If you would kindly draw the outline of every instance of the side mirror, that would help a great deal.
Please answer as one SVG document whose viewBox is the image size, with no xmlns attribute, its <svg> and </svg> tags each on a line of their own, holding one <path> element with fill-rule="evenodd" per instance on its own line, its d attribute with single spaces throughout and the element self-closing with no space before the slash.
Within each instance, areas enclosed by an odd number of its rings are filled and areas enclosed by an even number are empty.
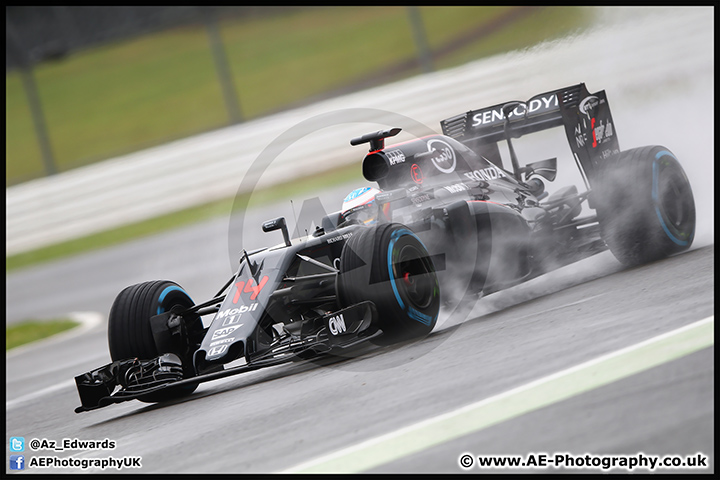
<svg viewBox="0 0 720 480">
<path fill-rule="evenodd" d="M 285 245 L 289 247 L 293 244 L 291 244 L 285 218 L 280 216 L 279 218 L 272 220 L 267 221 L 262 224 L 262 228 L 263 232 L 268 232 L 280 229 L 282 232 Z"/>
<path fill-rule="evenodd" d="M 543 177 L 550 181 L 554 181 L 557 173 L 557 158 L 553 158 L 544 160 L 528 164 L 521 170 L 524 172 L 525 180 L 526 181 L 533 175 L 538 175 Z"/>
</svg>

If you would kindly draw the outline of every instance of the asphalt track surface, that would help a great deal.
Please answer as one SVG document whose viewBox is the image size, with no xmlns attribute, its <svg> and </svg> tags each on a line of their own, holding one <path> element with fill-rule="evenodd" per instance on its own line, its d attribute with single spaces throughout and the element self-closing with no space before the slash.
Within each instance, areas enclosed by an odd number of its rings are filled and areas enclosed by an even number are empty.
<svg viewBox="0 0 720 480">
<path fill-rule="evenodd" d="M 672 121 L 627 125 L 621 132 L 624 148 L 656 142 L 671 145 L 691 179 L 698 208 L 698 234 L 692 251 L 641 267 L 625 269 L 607 252 L 480 300 L 461 322 L 444 322 L 426 339 L 389 348 L 369 350 L 359 357 L 335 363 L 297 362 L 203 384 L 190 398 L 170 404 L 150 405 L 133 401 L 82 414 L 72 412 L 79 403 L 73 380 L 74 376 L 109 362 L 105 322 L 113 298 L 126 285 L 152 279 L 172 279 L 184 286 L 198 302 L 214 294 L 231 273 L 236 257 L 228 252 L 228 237 L 237 234 L 226 217 L 100 251 L 8 274 L 6 315 L 9 322 L 76 311 L 95 311 L 100 322 L 86 331 L 7 354 L 6 359 L 6 434 L 10 459 L 9 438 L 46 439 L 115 440 L 115 450 L 25 451 L 26 461 L 42 456 L 79 459 L 142 456 L 142 473 L 283 472 L 431 419 L 496 396 L 714 315 L 714 189 L 712 185 L 712 108 L 701 109 L 713 76 L 657 96 L 648 95 L 612 108 L 615 120 L 641 114 Z M 368 468 L 372 472 L 491 472 L 459 466 L 460 455 L 525 454 L 532 452 L 585 454 L 708 455 L 710 466 L 701 473 L 714 472 L 714 343 L 625 377 L 541 407 L 526 399 L 525 412 L 414 452 L 394 455 L 388 462 Z M 286 201 L 247 212 L 244 235 L 248 248 L 281 242 L 279 233 L 259 234 L 261 221 L 280 216 L 294 217 Z M 353 186 L 346 185 L 320 193 L 324 206 L 336 205 Z M 74 472 L 76 467 L 38 471 Z M 388 444 L 388 449 L 403 452 L 399 445 Z M 509 472 L 554 470 L 504 469 Z"/>
<path fill-rule="evenodd" d="M 142 472 L 274 472 L 289 469 L 304 462 L 492 396 L 713 315 L 714 245 L 645 266 L 625 270 L 606 253 L 555 273 L 549 282 L 538 279 L 488 298 L 494 305 L 476 306 L 469 319 L 455 328 L 442 328 L 422 341 L 371 351 L 358 358 L 324 366 L 311 362 L 284 365 L 204 384 L 189 399 L 161 406 L 129 402 L 82 414 L 72 413 L 79 401 L 72 382 L 73 376 L 109 361 L 103 324 L 78 337 L 8 356 L 7 435 L 41 439 L 116 440 L 117 446 L 113 451 L 27 452 L 27 456 L 55 455 L 61 458 L 142 457 Z M 526 455 L 530 452 L 561 452 L 605 454 L 691 455 L 700 452 L 710 456 L 710 471 L 714 469 L 714 350 L 712 346 L 638 374 L 380 466 L 372 471 L 415 472 L 462 472 L 457 460 L 461 453 Z"/>
</svg>

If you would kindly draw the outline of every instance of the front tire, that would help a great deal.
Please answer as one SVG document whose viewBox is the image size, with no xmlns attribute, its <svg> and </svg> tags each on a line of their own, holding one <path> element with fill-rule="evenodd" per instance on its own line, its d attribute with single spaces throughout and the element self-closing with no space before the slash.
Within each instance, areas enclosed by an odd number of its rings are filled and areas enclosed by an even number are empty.
<svg viewBox="0 0 720 480">
<path fill-rule="evenodd" d="M 145 360 L 154 358 L 164 353 L 175 353 L 182 359 L 185 378 L 194 377 L 191 360 L 184 352 L 158 352 L 151 329 L 150 318 L 154 316 L 168 311 L 175 306 L 186 308 L 192 307 L 194 303 L 188 294 L 176 283 L 168 281 L 150 281 L 126 287 L 116 298 L 111 308 L 108 321 L 108 342 L 112 361 L 134 358 Z M 197 387 L 197 383 L 177 388 L 168 388 L 156 393 L 147 394 L 137 399 L 152 403 L 165 401 L 191 394 Z"/>
<path fill-rule="evenodd" d="M 688 249 L 693 242 L 696 222 L 696 212 L 691 186 L 677 158 L 663 146 L 648 146 L 621 152 L 615 162 L 610 162 L 602 174 L 595 198 L 602 235 L 612 253 L 621 263 L 630 266 L 651 262 Z"/>
<path fill-rule="evenodd" d="M 437 321 L 440 304 L 440 290 L 434 266 L 427 249 L 416 235 L 404 225 L 390 223 L 357 230 L 344 245 L 340 260 L 340 271 L 337 282 L 338 299 L 343 307 L 369 300 L 375 304 L 379 319 L 378 327 L 383 331 L 384 341 L 394 342 L 430 334 Z"/>
</svg>

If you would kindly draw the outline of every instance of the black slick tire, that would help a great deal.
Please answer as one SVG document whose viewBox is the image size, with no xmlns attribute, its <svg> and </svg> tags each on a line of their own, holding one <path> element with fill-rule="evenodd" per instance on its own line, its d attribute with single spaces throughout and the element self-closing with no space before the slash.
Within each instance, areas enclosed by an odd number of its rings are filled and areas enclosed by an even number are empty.
<svg viewBox="0 0 720 480">
<path fill-rule="evenodd" d="M 633 266 L 661 259 L 690 248 L 694 238 L 696 222 L 696 212 L 691 186 L 678 160 L 667 148 L 660 146 L 647 146 L 622 152 L 603 169 L 598 187 L 593 194 L 596 205 L 602 236 L 614 256 L 623 264 Z"/>
<path fill-rule="evenodd" d="M 340 271 L 337 282 L 338 297 L 341 305 L 346 306 L 369 300 L 375 304 L 379 319 L 377 327 L 383 331 L 383 335 L 377 343 L 385 344 L 426 335 L 431 332 L 437 321 L 440 304 L 440 293 L 438 280 L 431 257 L 420 239 L 408 228 L 400 224 L 388 223 L 357 230 L 344 245 L 340 260 Z"/>
<path fill-rule="evenodd" d="M 169 281 L 150 281 L 126 287 L 118 294 L 111 308 L 108 320 L 108 343 L 112 361 L 134 358 L 145 360 L 154 358 L 164 353 L 181 353 L 179 352 L 158 352 L 154 340 L 150 323 L 150 317 L 169 311 L 173 306 L 190 307 L 195 304 L 188 294 L 176 283 Z M 197 387 L 197 383 L 181 387 L 167 389 L 140 397 L 139 400 L 152 403 L 169 400 L 191 394 Z M 190 360 L 182 357 L 186 378 L 192 376 L 192 366 L 185 364 Z"/>
</svg>

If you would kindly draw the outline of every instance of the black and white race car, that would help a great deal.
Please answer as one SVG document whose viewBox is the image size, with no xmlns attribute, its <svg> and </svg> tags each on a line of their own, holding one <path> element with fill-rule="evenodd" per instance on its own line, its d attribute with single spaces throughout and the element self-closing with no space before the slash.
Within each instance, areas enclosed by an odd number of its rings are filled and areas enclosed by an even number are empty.
<svg viewBox="0 0 720 480">
<path fill-rule="evenodd" d="M 341 354 L 366 341 L 381 345 L 428 335 L 436 324 L 441 304 L 485 295 L 523 282 L 549 271 L 609 249 L 618 260 L 628 266 L 656 260 L 690 248 L 695 231 L 695 207 L 690 184 L 677 158 L 664 146 L 649 146 L 621 151 L 605 92 L 589 93 L 583 83 L 538 95 L 525 102 L 514 101 L 468 112 L 442 121 L 442 133 L 386 147 L 385 140 L 401 132 L 398 127 L 353 138 L 351 145 L 370 144 L 362 165 L 363 177 L 376 185 L 357 189 L 347 196 L 341 209 L 322 218 L 314 232 L 304 238 L 290 239 L 284 217 L 263 223 L 263 232 L 282 231 L 283 244 L 241 254 L 237 271 L 212 299 L 196 304 L 185 290 L 171 281 L 152 281 L 126 287 L 117 297 L 109 314 L 108 340 L 112 363 L 76 377 L 81 412 L 132 399 L 156 403 L 192 393 L 199 383 L 292 360 Z M 557 158 L 520 163 L 512 139 L 555 127 L 563 128 L 584 186 L 568 185 L 548 196 L 544 182 L 556 180 Z M 507 147 L 505 166 L 499 146 Z M 212 318 L 207 327 L 201 319 Z"/>
</svg>

